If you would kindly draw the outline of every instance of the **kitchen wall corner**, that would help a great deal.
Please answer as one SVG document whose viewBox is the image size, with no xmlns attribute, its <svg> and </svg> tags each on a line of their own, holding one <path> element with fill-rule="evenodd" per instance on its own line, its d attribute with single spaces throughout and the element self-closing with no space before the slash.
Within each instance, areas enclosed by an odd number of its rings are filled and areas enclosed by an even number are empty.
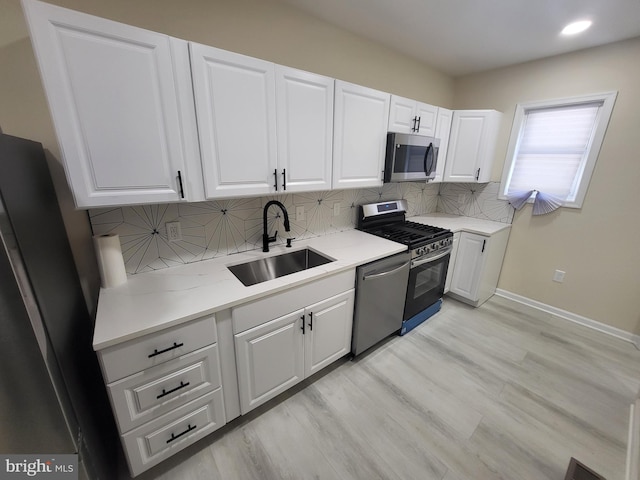
<svg viewBox="0 0 640 480">
<path fill-rule="evenodd" d="M 357 205 L 381 201 L 399 199 L 407 199 L 409 208 L 408 216 L 435 213 L 438 203 L 439 184 L 411 183 L 387 183 L 380 188 L 322 191 L 248 198 L 224 199 L 206 202 L 117 207 L 90 210 L 89 215 L 94 235 L 113 233 L 119 234 L 127 273 L 132 275 L 260 248 L 262 244 L 262 221 L 263 207 L 269 200 L 276 199 L 284 204 L 290 217 L 291 233 L 286 233 L 282 224 L 283 219 L 279 209 L 271 208 L 268 213 L 268 226 L 271 234 L 277 230 L 279 243 L 284 243 L 287 236 L 304 239 L 356 228 Z M 181 222 L 182 240 L 169 242 L 167 237 L 166 222 Z M 304 219 L 296 220 L 296 208 L 304 206 Z M 337 216 L 335 204 L 339 204 Z"/>
</svg>

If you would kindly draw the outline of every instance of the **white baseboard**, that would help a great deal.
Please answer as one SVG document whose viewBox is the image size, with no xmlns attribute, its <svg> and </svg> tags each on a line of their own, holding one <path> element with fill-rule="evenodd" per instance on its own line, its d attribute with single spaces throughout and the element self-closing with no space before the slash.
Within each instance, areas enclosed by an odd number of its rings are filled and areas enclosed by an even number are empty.
<svg viewBox="0 0 640 480">
<path fill-rule="evenodd" d="M 640 349 L 640 335 L 636 335 L 626 331 L 588 318 L 565 310 L 560 309 L 526 297 L 501 289 L 497 289 L 495 293 L 497 295 L 545 312 L 604 333 L 622 339 L 631 343 Z"/>
</svg>

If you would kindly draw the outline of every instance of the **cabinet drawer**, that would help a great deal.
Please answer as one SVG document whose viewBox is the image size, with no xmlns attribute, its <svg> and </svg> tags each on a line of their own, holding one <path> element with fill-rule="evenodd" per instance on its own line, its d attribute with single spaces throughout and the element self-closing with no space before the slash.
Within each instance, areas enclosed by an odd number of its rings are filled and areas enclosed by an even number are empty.
<svg viewBox="0 0 640 480">
<path fill-rule="evenodd" d="M 127 376 L 162 363 L 216 342 L 217 338 L 214 314 L 194 321 L 136 339 L 99 351 L 98 353 L 106 383 L 112 382 Z"/>
<path fill-rule="evenodd" d="M 108 385 L 109 392 L 120 431 L 125 432 L 167 412 L 221 386 L 218 348 L 215 344 L 162 364 Z"/>
<path fill-rule="evenodd" d="M 172 411 L 123 435 L 122 440 L 132 476 L 137 475 L 219 428 L 225 424 L 225 419 L 222 389 L 220 388 Z"/>
</svg>

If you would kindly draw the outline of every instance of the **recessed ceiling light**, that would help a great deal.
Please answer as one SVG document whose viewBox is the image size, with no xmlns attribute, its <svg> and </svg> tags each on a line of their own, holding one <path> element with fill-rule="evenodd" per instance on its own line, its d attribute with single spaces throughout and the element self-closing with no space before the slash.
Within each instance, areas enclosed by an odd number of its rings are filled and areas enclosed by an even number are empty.
<svg viewBox="0 0 640 480">
<path fill-rule="evenodd" d="M 593 22 L 586 20 L 584 21 L 580 21 L 574 22 L 565 26 L 561 33 L 564 35 L 571 35 L 576 34 L 582 32 L 590 27 Z"/>
</svg>

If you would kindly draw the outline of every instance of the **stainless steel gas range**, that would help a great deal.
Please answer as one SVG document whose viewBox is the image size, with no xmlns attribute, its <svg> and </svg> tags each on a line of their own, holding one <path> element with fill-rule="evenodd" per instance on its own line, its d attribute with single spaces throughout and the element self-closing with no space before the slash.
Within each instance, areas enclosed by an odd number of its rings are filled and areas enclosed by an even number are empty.
<svg viewBox="0 0 640 480">
<path fill-rule="evenodd" d="M 389 201 L 360 206 L 357 228 L 368 233 L 407 245 L 411 255 L 411 260 L 400 333 L 405 334 L 440 310 L 450 255 L 452 249 L 453 235 L 451 231 L 441 228 L 417 223 L 406 220 L 407 204 L 406 200 Z"/>
</svg>

